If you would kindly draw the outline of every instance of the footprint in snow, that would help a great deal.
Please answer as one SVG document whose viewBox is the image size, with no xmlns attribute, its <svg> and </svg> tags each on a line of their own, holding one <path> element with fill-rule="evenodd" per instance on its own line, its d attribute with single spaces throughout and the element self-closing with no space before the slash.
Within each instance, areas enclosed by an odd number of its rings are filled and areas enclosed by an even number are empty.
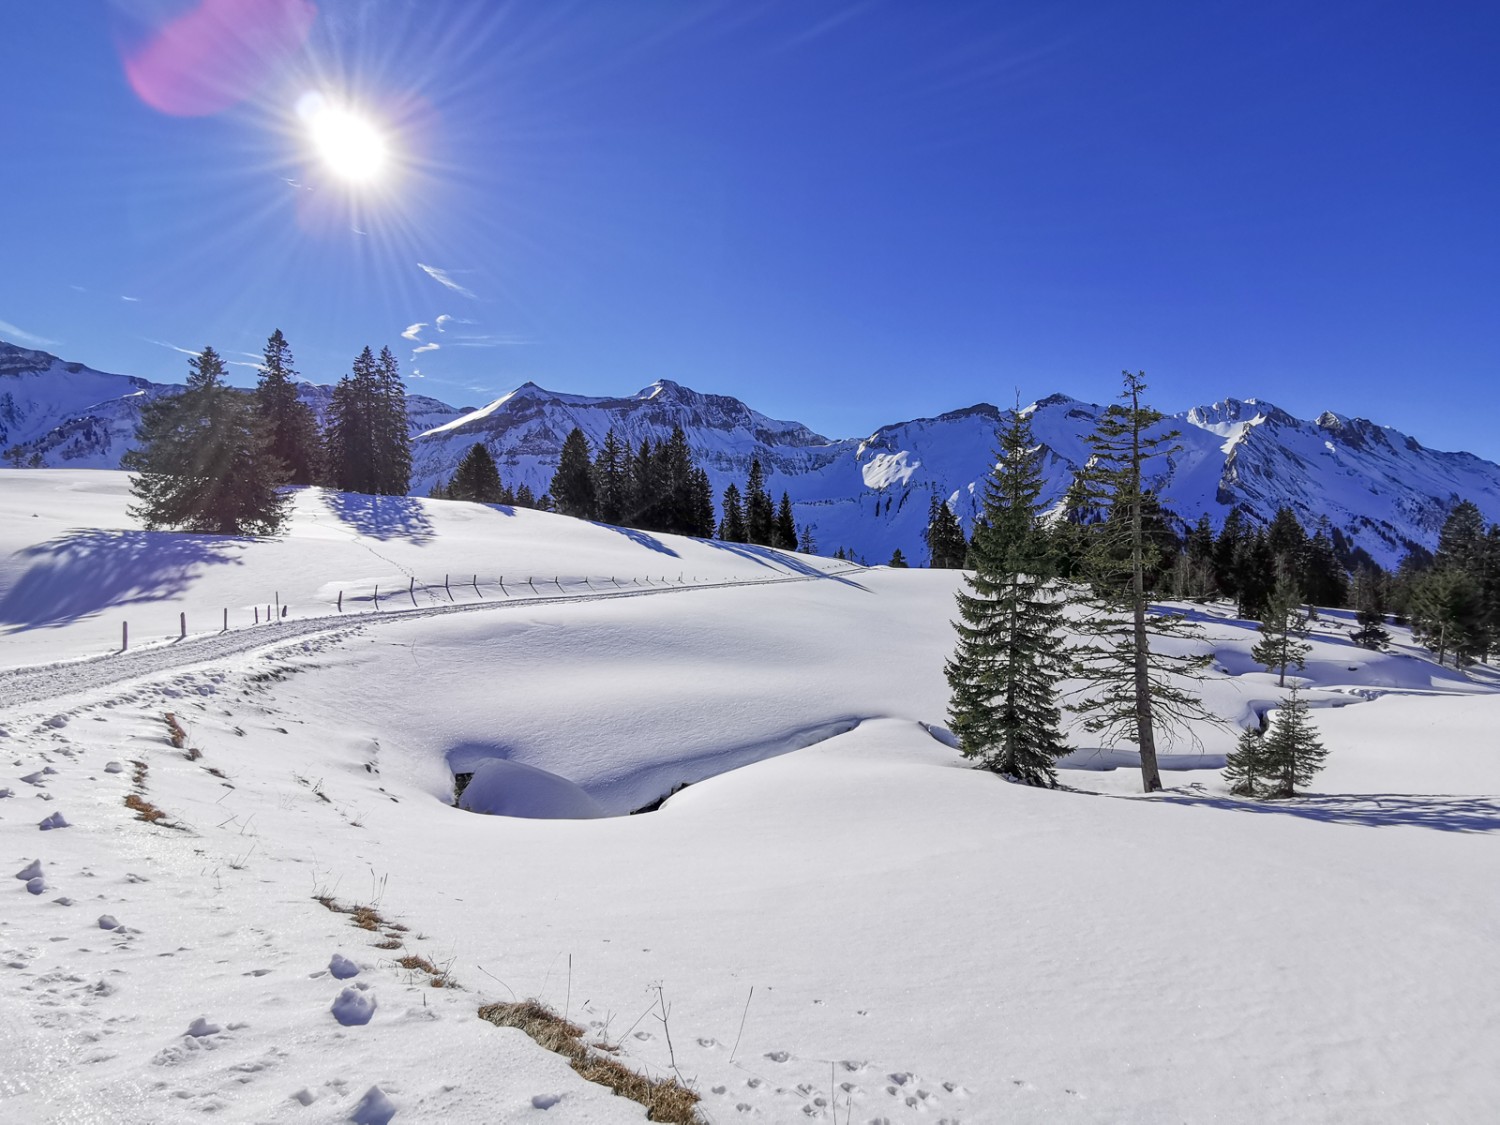
<svg viewBox="0 0 1500 1125">
<path fill-rule="evenodd" d="M 716 1040 L 712 1038 L 699 1038 L 697 1041 L 699 1046 L 706 1048 L 716 1047 L 718 1045 Z"/>
<path fill-rule="evenodd" d="M 379 1086 L 371 1086 L 350 1114 L 348 1120 L 358 1125 L 387 1125 L 397 1113 L 397 1108 Z"/>
<path fill-rule="evenodd" d="M 777 1050 L 775 1051 L 767 1052 L 764 1057 L 773 1062 L 782 1063 L 786 1062 L 790 1057 L 789 1051 Z"/>
<path fill-rule="evenodd" d="M 344 1026 L 360 1026 L 368 1024 L 376 1007 L 376 998 L 362 983 L 343 989 L 334 1001 L 330 1010 L 337 1021 Z"/>
<path fill-rule="evenodd" d="M 346 979 L 351 978 L 359 974 L 360 970 L 359 966 L 349 959 L 340 954 L 336 953 L 331 958 L 328 968 L 329 973 L 337 979 Z"/>
</svg>

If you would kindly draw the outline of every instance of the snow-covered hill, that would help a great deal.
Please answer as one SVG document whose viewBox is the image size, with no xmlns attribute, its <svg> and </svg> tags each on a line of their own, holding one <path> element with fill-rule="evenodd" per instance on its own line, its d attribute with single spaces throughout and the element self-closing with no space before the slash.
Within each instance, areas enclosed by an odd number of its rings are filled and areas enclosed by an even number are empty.
<svg viewBox="0 0 1500 1125">
<path fill-rule="evenodd" d="M 799 526 L 811 525 L 821 551 L 848 548 L 872 562 L 884 561 L 897 546 L 912 560 L 926 559 L 922 536 L 931 495 L 949 499 L 967 529 L 972 527 L 979 485 L 989 465 L 1001 412 L 989 403 L 883 427 L 861 439 L 829 439 L 796 422 L 769 418 L 734 397 L 702 393 L 664 379 L 631 396 L 599 397 L 550 392 L 530 382 L 481 408 L 464 412 L 425 396 L 408 396 L 415 440 L 413 492 L 420 494 L 451 475 L 467 448 L 480 441 L 491 450 L 507 483 L 546 492 L 565 436 L 576 425 L 597 445 L 611 427 L 629 444 L 663 440 L 679 424 L 717 491 L 744 480 L 753 457 L 761 459 L 773 495 L 790 494 Z M 1285 504 L 1310 528 L 1323 519 L 1386 566 L 1395 565 L 1412 544 L 1432 548 L 1445 516 L 1460 499 L 1473 500 L 1489 520 L 1500 520 L 1500 466 L 1470 454 L 1434 451 L 1395 429 L 1329 412 L 1305 421 L 1263 401 L 1228 399 L 1172 415 L 1162 427 L 1178 430 L 1181 450 L 1151 466 L 1152 480 L 1167 505 L 1189 524 L 1206 512 L 1217 525 L 1235 504 L 1266 522 Z M 141 402 L 175 388 L 93 371 L 42 353 L 0 344 L 0 449 L 16 447 L 16 461 L 55 467 L 114 467 L 127 447 Z M 1102 407 L 1057 394 L 1026 407 L 1046 456 L 1047 499 L 1056 502 L 1087 455 L 1085 436 L 1094 429 Z M 303 383 L 301 393 L 321 414 L 330 389 Z"/>
<path fill-rule="evenodd" d="M 302 488 L 286 535 L 274 540 L 139 532 L 127 515 L 123 473 L 0 470 L 0 894 L 0 1121 L 175 1125 L 180 1122 L 640 1122 L 644 1109 L 589 1082 L 522 1033 L 478 1018 L 482 1005 L 536 995 L 641 1074 L 679 1075 L 701 1095 L 701 1122 L 1336 1122 L 1485 1121 L 1500 1102 L 1500 1021 L 1491 968 L 1500 913 L 1493 887 L 1500 818 L 1499 687 L 1493 670 L 1438 668 L 1399 627 L 1390 653 L 1355 648 L 1348 613 L 1321 614 L 1302 681 L 1330 762 L 1301 799 L 1261 803 L 1229 797 L 1218 768 L 1238 729 L 1285 694 L 1248 656 L 1258 633 L 1223 605 L 1192 606 L 1216 659 L 1197 689 L 1226 722 L 1162 745 L 1168 791 L 1142 797 L 1132 752 L 1102 747 L 1070 718 L 1064 790 L 1032 790 L 965 767 L 944 727 L 955 571 L 892 571 L 458 502 L 361 498 Z M 522 790 L 511 815 L 480 815 L 452 805 L 457 773 L 540 776 L 607 815 L 559 820 L 561 800 Z M 647 815 L 618 815 L 682 781 L 696 782 Z M 291 611 L 268 627 L 250 607 L 276 595 Z M 76 659 L 115 646 L 123 617 L 133 623 L 130 651 Z"/>
</svg>

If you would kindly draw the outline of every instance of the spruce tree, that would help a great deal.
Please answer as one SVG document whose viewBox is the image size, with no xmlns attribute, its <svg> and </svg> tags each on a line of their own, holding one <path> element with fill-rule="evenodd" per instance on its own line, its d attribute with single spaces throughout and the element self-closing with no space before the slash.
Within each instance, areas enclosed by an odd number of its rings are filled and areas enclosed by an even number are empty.
<svg viewBox="0 0 1500 1125">
<path fill-rule="evenodd" d="M 1264 738 L 1261 764 L 1268 787 L 1268 796 L 1283 798 L 1295 797 L 1298 787 L 1305 786 L 1322 767 L 1327 755 L 1310 720 L 1308 704 L 1300 696 L 1298 688 L 1294 685 L 1282 705 L 1274 714 L 1269 731 Z"/>
<path fill-rule="evenodd" d="M 1150 648 L 1152 636 L 1179 641 L 1196 637 L 1197 631 L 1183 615 L 1156 611 L 1149 603 L 1146 576 L 1157 564 L 1146 523 L 1149 490 L 1144 483 L 1144 465 L 1151 457 L 1165 457 L 1175 450 L 1176 431 L 1160 433 L 1164 415 L 1141 402 L 1146 387 L 1144 373 L 1124 372 L 1122 401 L 1106 408 L 1088 442 L 1093 454 L 1084 478 L 1089 498 L 1108 507 L 1113 517 L 1107 521 L 1088 560 L 1096 610 L 1082 621 L 1091 641 L 1077 650 L 1076 674 L 1085 681 L 1073 709 L 1084 716 L 1085 730 L 1137 744 L 1145 792 L 1162 789 L 1156 751 L 1157 730 L 1182 730 L 1192 720 L 1218 721 L 1204 709 L 1199 697 L 1178 682 L 1200 677 L 1211 656 L 1175 656 Z"/>
<path fill-rule="evenodd" d="M 800 532 L 797 550 L 801 553 L 811 555 L 817 553 L 817 546 L 814 534 L 814 524 L 803 524 Z"/>
<path fill-rule="evenodd" d="M 396 359 L 389 347 L 383 347 L 376 362 L 374 396 L 372 407 L 374 443 L 375 490 L 379 495 L 404 496 L 409 492 L 412 466 L 412 449 L 405 388 Z"/>
<path fill-rule="evenodd" d="M 598 517 L 604 523 L 618 525 L 626 524 L 630 495 L 629 452 L 611 427 L 607 432 L 594 461 L 593 471 Z"/>
<path fill-rule="evenodd" d="M 504 490 L 497 465 L 486 446 L 481 443 L 474 443 L 460 462 L 445 491 L 445 496 L 449 499 L 491 504 L 503 503 Z"/>
<path fill-rule="evenodd" d="M 378 421 L 379 378 L 374 354 L 367 345 L 355 359 L 351 374 L 343 377 L 334 388 L 329 407 L 325 435 L 324 463 L 328 481 L 338 490 L 376 495 L 380 490 L 382 474 L 377 464 L 377 432 L 383 428 Z"/>
<path fill-rule="evenodd" d="M 558 465 L 549 487 L 549 493 L 554 509 L 560 514 L 583 519 L 595 519 L 597 514 L 593 466 L 587 440 L 581 429 L 575 426 L 564 440 Z"/>
<path fill-rule="evenodd" d="M 779 506 L 774 527 L 774 546 L 783 549 L 793 551 L 797 550 L 798 540 L 797 531 L 792 508 L 788 493 L 784 491 Z"/>
<path fill-rule="evenodd" d="M 638 451 L 631 461 L 630 486 L 631 500 L 625 521 L 626 525 L 646 530 L 664 530 L 662 518 L 662 489 L 659 471 L 660 463 L 649 437 L 643 438 Z"/>
<path fill-rule="evenodd" d="M 1390 634 L 1385 628 L 1383 575 L 1371 565 L 1360 568 L 1355 574 L 1352 597 L 1356 613 L 1357 630 L 1351 634 L 1351 640 L 1362 647 L 1377 651 L 1383 650 L 1389 642 Z"/>
<path fill-rule="evenodd" d="M 1307 544 L 1301 581 L 1301 590 L 1310 607 L 1323 606 L 1333 608 L 1343 607 L 1349 601 L 1348 577 L 1338 559 L 1325 518 Z"/>
<path fill-rule="evenodd" d="M 764 470 L 758 458 L 752 458 L 744 496 L 746 527 L 749 543 L 767 546 L 774 545 L 775 520 L 773 502 L 765 487 Z"/>
<path fill-rule="evenodd" d="M 1226 756 L 1224 775 L 1229 784 L 1230 792 L 1238 795 L 1259 796 L 1261 791 L 1260 783 L 1269 773 L 1266 757 L 1265 738 L 1258 728 L 1250 728 L 1242 732 L 1235 749 Z"/>
<path fill-rule="evenodd" d="M 1412 586 L 1407 609 L 1414 637 L 1437 655 L 1439 664 L 1443 664 L 1451 652 L 1455 668 L 1472 663 L 1486 650 L 1485 617 L 1480 584 L 1465 569 L 1453 568 L 1429 570 L 1416 579 Z"/>
<path fill-rule="evenodd" d="M 538 509 L 538 500 L 529 484 L 524 481 L 515 488 L 514 499 L 514 505 L 519 508 L 532 509 Z"/>
<path fill-rule="evenodd" d="M 298 396 L 295 385 L 297 376 L 290 349 L 281 331 L 276 329 L 265 345 L 260 377 L 254 394 L 256 406 L 266 425 L 270 452 L 282 465 L 286 483 L 309 486 L 318 478 L 319 435 L 314 413 Z"/>
<path fill-rule="evenodd" d="M 892 568 L 910 568 L 901 549 L 898 546 L 893 552 L 893 554 L 887 565 Z"/>
<path fill-rule="evenodd" d="M 713 538 L 716 528 L 712 484 L 706 471 L 695 465 L 690 476 L 691 514 L 691 527 L 687 534 L 701 538 Z"/>
<path fill-rule="evenodd" d="M 945 499 L 941 501 L 934 491 L 930 500 L 927 526 L 924 537 L 929 553 L 929 567 L 936 569 L 962 569 L 965 565 L 969 544 L 957 519 Z"/>
<path fill-rule="evenodd" d="M 657 465 L 656 477 L 659 496 L 657 507 L 660 514 L 659 529 L 670 533 L 693 535 L 695 520 L 692 474 L 695 467 L 685 433 L 680 425 L 674 425 L 672 433 L 667 441 L 659 445 L 656 451 Z"/>
<path fill-rule="evenodd" d="M 1261 531 L 1251 529 L 1239 537 L 1234 562 L 1234 584 L 1239 615 L 1243 619 L 1259 619 L 1277 580 L 1277 568 L 1275 558 L 1266 536 Z"/>
<path fill-rule="evenodd" d="M 1237 506 L 1230 509 L 1214 543 L 1213 552 L 1213 581 L 1217 589 L 1226 597 L 1236 597 L 1239 593 L 1237 583 L 1237 568 L 1242 542 L 1248 532 L 1242 510 Z"/>
<path fill-rule="evenodd" d="M 1312 646 L 1306 642 L 1308 618 L 1299 611 L 1301 599 L 1289 580 L 1281 579 L 1275 586 L 1262 613 L 1262 622 L 1259 628 L 1262 638 L 1251 650 L 1252 659 L 1279 675 L 1278 686 L 1285 686 L 1285 677 L 1288 667 L 1304 669 L 1306 656 L 1312 652 Z"/>
<path fill-rule="evenodd" d="M 224 534 L 276 534 L 285 518 L 286 499 L 276 489 L 283 470 L 270 451 L 266 425 L 248 397 L 224 384 L 225 364 L 211 346 L 189 360 L 190 375 L 183 393 L 156 399 L 144 406 L 136 433 L 138 447 L 122 456 L 122 466 L 135 473 L 129 483 L 136 502 L 127 510 L 149 529 L 172 528 L 185 531 Z"/>
<path fill-rule="evenodd" d="M 999 435 L 1000 449 L 984 486 L 981 515 L 970 550 L 972 573 L 964 575 L 964 589 L 958 592 L 958 647 L 944 668 L 951 691 L 949 719 L 962 753 L 988 769 L 1029 785 L 1055 785 L 1055 761 L 1067 751 L 1059 730 L 1060 714 L 1055 685 L 1067 672 L 1059 628 L 1063 604 L 1047 574 L 1049 546 L 1039 524 L 1042 475 L 1027 416 L 1014 410 Z"/>
<path fill-rule="evenodd" d="M 732 481 L 725 489 L 722 499 L 722 515 L 718 530 L 718 538 L 722 541 L 736 543 L 747 543 L 747 530 L 745 516 L 738 487 Z"/>
</svg>

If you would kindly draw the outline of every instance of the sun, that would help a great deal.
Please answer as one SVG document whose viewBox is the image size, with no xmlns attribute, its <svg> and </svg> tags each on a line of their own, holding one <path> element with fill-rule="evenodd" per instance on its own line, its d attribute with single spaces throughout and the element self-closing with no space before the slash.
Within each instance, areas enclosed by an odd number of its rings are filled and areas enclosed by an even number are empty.
<svg viewBox="0 0 1500 1125">
<path fill-rule="evenodd" d="M 388 148 L 385 138 L 370 120 L 354 111 L 333 105 L 318 94 L 304 99 L 299 110 L 314 148 L 331 171 L 342 179 L 356 184 L 369 183 L 378 179 L 388 163 Z"/>
</svg>

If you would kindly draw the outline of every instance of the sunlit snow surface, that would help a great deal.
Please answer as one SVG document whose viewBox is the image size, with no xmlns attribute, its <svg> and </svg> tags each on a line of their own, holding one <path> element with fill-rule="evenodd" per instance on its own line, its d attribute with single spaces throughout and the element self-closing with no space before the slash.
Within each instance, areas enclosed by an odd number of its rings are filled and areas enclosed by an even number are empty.
<svg viewBox="0 0 1500 1125">
<path fill-rule="evenodd" d="M 1500 820 L 1500 700 L 1491 676 L 1439 669 L 1405 641 L 1387 655 L 1353 648 L 1346 615 L 1324 614 L 1305 680 L 1331 763 L 1305 800 L 1267 805 L 1228 799 L 1216 768 L 1242 724 L 1282 694 L 1247 658 L 1253 634 L 1221 607 L 1197 608 L 1217 661 L 1204 695 L 1229 724 L 1170 747 L 1166 794 L 1142 799 L 1132 755 L 1076 741 L 1063 792 L 1031 791 L 969 769 L 943 739 L 954 573 L 876 571 L 619 532 L 546 515 L 415 500 L 384 522 L 343 500 L 306 491 L 284 540 L 217 545 L 187 537 L 99 540 L 129 526 L 117 473 L 0 473 L 0 780 L 0 833 L 14 879 L 0 905 L 0 1120 L 102 1122 L 309 1121 L 640 1121 L 640 1108 L 580 1080 L 559 1057 L 474 1017 L 481 1002 L 535 994 L 621 1046 L 625 1060 L 656 1075 L 675 1065 L 701 1091 L 709 1120 L 998 1121 L 1466 1121 L 1487 1119 L 1500 1094 L 1494 877 Z M 658 812 L 580 820 L 484 816 L 452 807 L 454 774 L 490 761 L 546 772 L 618 815 L 691 781 Z M 143 647 L 38 674 L 15 666 L 105 653 L 129 615 Z M 365 932 L 315 896 L 369 904 L 406 931 Z M 413 952 L 448 970 L 464 989 L 436 989 L 392 960 Z M 562 576 L 563 591 L 502 593 L 483 584 L 499 575 Z M 142 762 L 145 794 L 179 829 L 143 824 L 125 807 Z M 250 605 L 277 597 L 291 609 L 274 627 L 249 625 Z M 168 745 L 165 711 L 178 715 L 201 758 Z M 196 623 L 223 604 L 237 616 L 226 635 Z M 401 595 L 373 613 L 374 581 Z M 180 611 L 195 635 L 173 643 Z M 39 831 L 58 812 L 70 827 Z"/>
</svg>

